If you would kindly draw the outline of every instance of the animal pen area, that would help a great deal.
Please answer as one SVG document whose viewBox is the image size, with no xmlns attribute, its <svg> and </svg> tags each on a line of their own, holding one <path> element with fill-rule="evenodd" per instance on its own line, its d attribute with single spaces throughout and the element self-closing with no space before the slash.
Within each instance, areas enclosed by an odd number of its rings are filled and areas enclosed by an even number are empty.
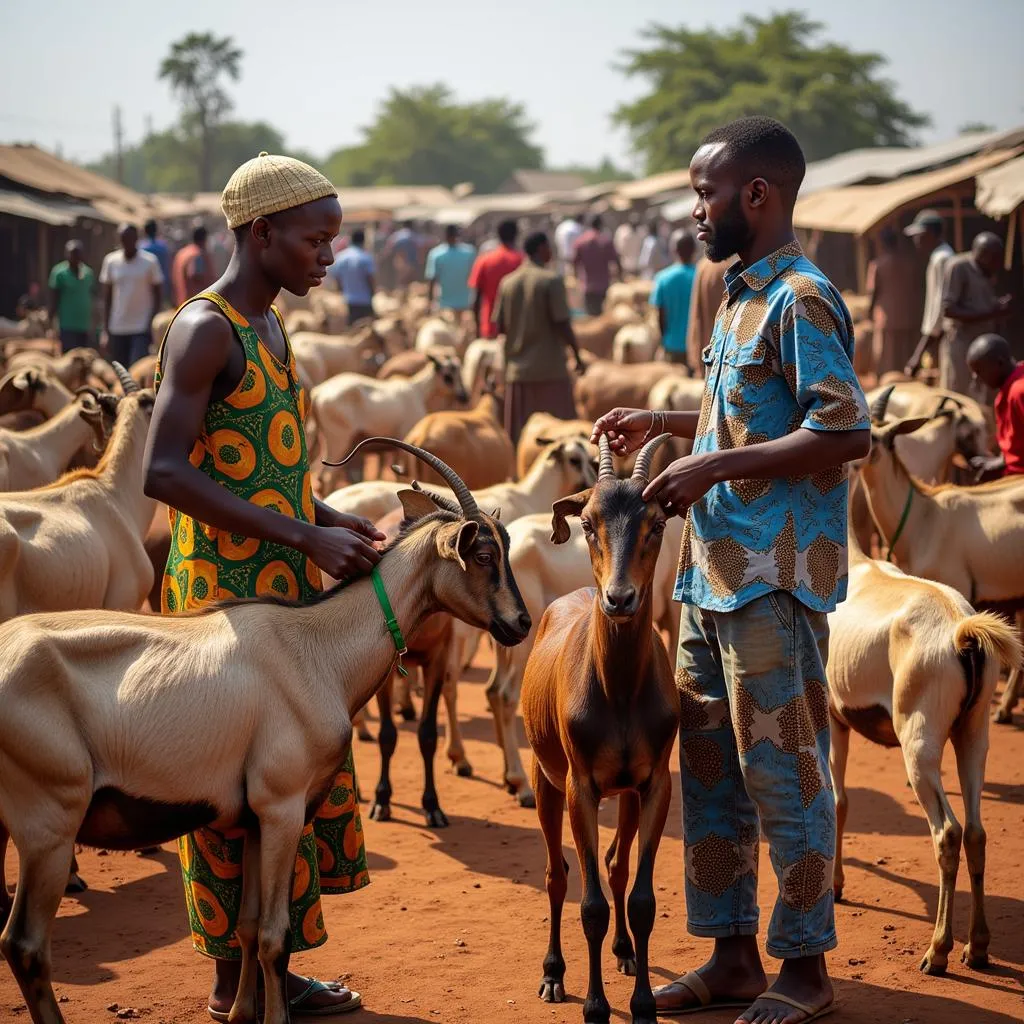
<svg viewBox="0 0 1024 1024">
<path fill-rule="evenodd" d="M 446 616 L 436 647 L 407 636 L 410 667 L 449 658 L 427 694 L 414 667 L 411 708 L 369 694 L 353 748 L 370 885 L 322 900 L 327 943 L 294 955 L 289 968 L 360 992 L 364 1005 L 346 1019 L 383 1024 L 561 1024 L 582 1019 L 589 947 L 579 920 L 584 882 L 568 821 L 561 849 L 570 868 L 562 923 L 565 1001 L 538 999 L 551 923 L 544 842 L 529 780 L 533 759 L 518 709 L 523 667 L 508 690 L 488 686 L 515 656 L 487 638 L 532 642 L 546 606 L 593 581 L 587 541 L 575 518 L 566 545 L 552 544 L 552 506 L 629 481 L 635 496 L 682 448 L 651 449 L 647 475 L 590 444 L 590 422 L 616 405 L 696 413 L 706 385 L 663 359 L 649 280 L 613 283 L 600 315 L 585 317 L 569 287 L 586 368 L 575 386 L 576 420 L 529 420 L 517 447 L 504 432 L 501 347 L 462 318 L 437 314 L 419 277 L 381 284 L 366 319 L 350 324 L 346 301 L 327 287 L 280 301 L 294 365 L 286 365 L 255 339 L 236 400 L 257 403 L 276 378 L 309 391 L 304 423 L 314 474 L 300 501 L 370 518 L 393 543 L 380 565 L 414 551 L 448 588 L 442 609 L 478 628 L 467 641 Z M 994 449 L 991 410 L 968 396 L 939 393 L 934 364 L 917 379 L 863 369 L 875 448 L 850 471 L 869 494 L 864 536 L 863 615 L 894 623 L 860 685 L 889 701 L 887 729 L 862 726 L 879 702 L 852 711 L 836 948 L 826 957 L 836 996 L 834 1020 L 854 1024 L 1017 1024 L 1024 1019 L 1024 717 L 1006 693 L 1023 657 L 1009 625 L 1001 642 L 970 641 L 967 602 L 1018 614 L 1022 597 L 995 575 L 1024 580 L 1023 483 L 967 485 L 970 460 Z M 171 546 L 186 559 L 199 543 L 240 560 L 250 539 L 168 519 L 168 508 L 143 489 L 143 454 L 154 401 L 155 351 L 174 313 L 157 314 L 150 353 L 125 370 L 88 345 L 64 354 L 39 312 L 17 319 L 17 300 L 59 260 L 68 238 L 81 237 L 89 266 L 117 245 L 116 224 L 154 218 L 178 231 L 199 221 L 225 235 L 217 195 L 143 196 L 30 146 L 0 146 L 0 248 L 16 257 L 0 281 L 2 326 L 0 566 L 0 769 L 43 799 L 61 790 L 33 779 L 30 756 L 45 731 L 20 665 L 32 655 L 88 695 L 106 643 L 135 700 L 188 660 L 207 622 L 277 653 L 278 676 L 321 663 L 282 623 L 301 587 L 290 565 L 275 561 L 263 621 L 244 620 L 236 605 L 154 626 L 158 609 L 198 608 L 210 592 L 209 564 L 196 558 L 183 576 L 161 579 Z M 866 280 L 884 231 L 905 229 L 923 209 L 936 210 L 957 253 L 984 229 L 999 235 L 1001 288 L 1016 298 L 1005 332 L 1013 350 L 1024 355 L 1024 131 L 971 133 L 942 146 L 851 153 L 812 165 L 793 220 L 803 246 L 846 296 L 859 329 L 870 332 Z M 176 840 L 136 853 L 112 842 L 76 843 L 77 873 L 88 887 L 59 899 L 49 980 L 67 1024 L 128 1020 L 165 1024 L 206 1022 L 211 963 L 194 951 Z M 410 219 L 434 242 L 450 223 L 483 242 L 502 219 L 517 218 L 526 233 L 572 215 L 602 213 L 612 229 L 634 214 L 685 227 L 695 200 L 684 169 L 638 181 L 473 195 L 437 187 L 340 190 L 347 221 L 384 234 Z M 669 755 L 671 801 L 652 877 L 656 903 L 648 957 L 651 984 L 663 985 L 705 962 L 711 942 L 688 934 L 683 878 L 698 870 L 684 852 L 678 738 Z M 338 593 L 301 609 L 312 618 L 348 599 L 350 633 L 386 663 L 384 688 L 401 683 L 390 667 L 402 637 L 385 597 L 363 580 L 364 607 Z M 645 601 L 673 662 L 679 607 L 671 601 L 682 524 L 662 516 L 663 546 L 647 567 Z M 373 449 L 358 472 L 320 467 L 370 436 L 404 440 L 448 461 L 461 479 L 483 472 L 464 493 L 437 466 L 395 467 L 397 452 Z M 21 989 L 5 965 L 0 971 L 0 1022 L 29 1022 L 26 988 L 38 999 L 47 978 L 26 968 L 34 948 L 22 934 L 4 950 L 29 981 Z M 32 803 L 24 799 L 0 836 L 2 922 L 20 873 L 19 834 L 46 844 L 46 827 L 27 828 Z M 613 955 L 610 928 L 600 962 L 613 1021 L 628 1021 L 638 959 Z M 82 730 L 103 728 L 71 702 L 59 722 L 66 749 L 98 760 Z M 281 466 L 299 461 L 301 421 L 285 411 L 269 444 Z M 253 474 L 256 458 L 234 434 L 216 447 L 233 481 Z M 762 840 L 758 889 L 762 942 L 779 884 Z M 984 501 L 984 574 L 955 516 Z M 224 938 L 228 921 L 211 887 L 195 901 L 208 937 Z M 618 823 L 614 798 L 598 811 L 601 872 Z M 724 840 L 710 867 L 737 878 L 753 868 Z M 513 569 L 533 628 L 487 603 L 510 598 Z M 239 673 L 240 642 L 199 683 Z M 902 636 L 929 632 L 954 622 L 924 654 Z M 280 510 L 289 502 L 266 481 L 252 500 Z M 920 600 L 925 626 L 898 618 L 904 601 Z M 175 764 L 165 736 L 153 732 L 144 745 Z M 969 730 L 974 753 L 990 744 L 982 775 L 961 742 Z M 738 1011 L 710 1008 L 694 1019 L 730 1024 Z M 940 537 L 939 571 L 922 554 L 926 537 Z M 454 712 L 465 751 L 452 754 L 449 712 Z M 910 581 L 885 559 L 888 536 L 897 566 L 935 582 Z M 970 820 L 971 794 L 980 792 L 982 835 Z M 212 855 L 221 882 L 242 871 Z M 898 741 L 892 708 L 914 720 Z M 0 813 L 18 802 L 0 777 Z M 242 780 L 238 820 L 254 819 Z M 802 881 L 826 894 L 834 882 L 824 875 Z M 940 570 L 970 561 L 967 582 Z M 429 726 L 441 692 L 436 752 Z M 698 773 L 692 750 L 682 752 L 682 771 Z M 168 647 L 175 624 L 194 638 Z M 297 872 L 287 880 L 294 897 L 308 881 Z M 360 844 L 355 825 L 344 836 L 346 853 Z M 435 765 L 436 794 L 425 778 L 424 758 Z M 378 420 L 349 423 L 353 407 Z M 950 825 L 943 790 L 963 831 Z M 180 690 L 198 701 L 195 678 Z"/>
</svg>

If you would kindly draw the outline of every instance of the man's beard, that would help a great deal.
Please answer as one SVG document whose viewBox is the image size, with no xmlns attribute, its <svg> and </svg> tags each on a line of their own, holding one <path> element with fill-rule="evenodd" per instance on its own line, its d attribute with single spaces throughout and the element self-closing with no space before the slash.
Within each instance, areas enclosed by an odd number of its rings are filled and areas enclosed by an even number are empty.
<svg viewBox="0 0 1024 1024">
<path fill-rule="evenodd" d="M 748 246 L 753 234 L 752 230 L 743 215 L 741 195 L 737 192 L 719 220 L 714 226 L 711 239 L 705 242 L 705 253 L 708 260 L 715 263 L 724 261 Z"/>
</svg>

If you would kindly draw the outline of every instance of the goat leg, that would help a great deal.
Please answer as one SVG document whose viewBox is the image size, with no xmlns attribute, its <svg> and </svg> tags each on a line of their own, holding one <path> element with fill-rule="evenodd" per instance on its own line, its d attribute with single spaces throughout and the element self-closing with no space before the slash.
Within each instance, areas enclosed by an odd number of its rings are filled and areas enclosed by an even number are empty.
<svg viewBox="0 0 1024 1024">
<path fill-rule="evenodd" d="M 397 745 L 397 731 L 392 714 L 392 703 L 391 678 L 377 693 L 376 697 L 380 721 L 378 740 L 381 760 L 380 777 L 376 788 L 374 800 L 369 812 L 370 820 L 387 821 L 391 819 L 391 804 L 392 788 L 390 780 L 390 762 Z"/>
<path fill-rule="evenodd" d="M 628 916 L 636 947 L 636 976 L 630 1004 L 633 1024 L 656 1024 L 657 1010 L 650 982 L 648 957 L 649 943 L 656 915 L 656 899 L 653 881 L 655 860 L 665 824 L 671 799 L 671 777 L 666 760 L 657 773 L 652 776 L 649 787 L 640 799 L 639 832 L 639 849 L 636 878 L 628 902 Z"/>
<path fill-rule="evenodd" d="M 69 874 L 65 889 L 65 894 L 70 895 L 78 894 L 87 891 L 88 885 L 86 881 L 82 878 L 77 860 L 77 856 L 73 855 Z"/>
<path fill-rule="evenodd" d="M 243 855 L 242 888 L 241 902 L 236 927 L 236 936 L 239 942 L 241 955 L 241 968 L 235 1000 L 229 1014 L 229 1024 L 255 1024 L 258 1019 L 257 991 L 258 987 L 257 972 L 259 968 L 258 949 L 260 910 L 260 877 L 261 849 L 259 828 L 247 829 Z"/>
<path fill-rule="evenodd" d="M 254 809 L 258 815 L 260 832 L 260 911 L 258 933 L 258 954 L 264 977 L 265 997 L 264 1024 L 289 1024 L 287 985 L 288 966 L 292 941 L 289 911 L 295 864 L 304 821 L 305 800 L 301 797 L 292 803 Z"/>
<path fill-rule="evenodd" d="M 843 840 L 848 809 L 848 797 L 845 785 L 845 780 L 850 740 L 850 728 L 831 714 L 829 715 L 830 745 L 829 765 L 836 806 L 836 840 L 833 879 L 834 898 L 836 902 L 842 901 L 845 879 L 843 860 Z"/>
<path fill-rule="evenodd" d="M 981 799 L 988 748 L 988 732 L 987 709 L 980 703 L 971 710 L 968 720 L 954 730 L 952 735 L 965 811 L 964 848 L 969 871 L 972 899 L 968 942 L 962 951 L 962 961 L 975 970 L 988 967 L 990 935 L 984 908 L 984 882 L 986 851 L 986 835 L 981 819 Z"/>
<path fill-rule="evenodd" d="M 622 792 L 618 798 L 618 824 L 615 836 L 606 854 L 605 861 L 608 872 L 609 884 L 613 894 L 615 925 L 612 950 L 617 959 L 618 970 L 626 976 L 635 976 L 637 969 L 636 955 L 626 922 L 625 894 L 628 882 L 630 850 L 639 825 L 640 801 L 637 793 L 631 790 Z"/>
<path fill-rule="evenodd" d="M 51 937 L 53 922 L 62 897 L 75 844 L 72 836 L 43 848 L 35 848 L 27 843 L 19 851 L 20 863 L 19 878 L 9 919 L 0 938 L 0 951 L 6 959 L 22 992 L 33 1024 L 65 1024 L 54 995 L 51 982 Z"/>
<path fill-rule="evenodd" d="M 566 792 L 570 821 L 579 859 L 584 888 L 581 904 L 581 922 L 588 946 L 589 974 L 588 992 L 584 1004 L 584 1024 L 610 1024 L 610 1008 L 604 989 L 601 965 L 603 942 L 609 927 L 610 909 L 601 887 L 599 864 L 597 815 L 599 798 L 589 781 L 577 779 L 570 774 Z"/>
<path fill-rule="evenodd" d="M 1014 668 L 1010 672 L 995 718 L 996 723 L 1007 724 L 1012 722 L 1013 712 L 1019 700 L 1022 676 L 1021 670 Z"/>
<path fill-rule="evenodd" d="M 445 704 L 447 723 L 447 744 L 446 755 L 455 768 L 456 774 L 461 777 L 473 777 L 473 768 L 466 755 L 457 713 L 457 683 L 455 677 L 445 680 L 442 694 Z M 458 675 L 461 675 L 461 663 Z"/>
<path fill-rule="evenodd" d="M 422 797 L 422 806 L 428 828 L 448 828 L 449 820 L 439 805 L 435 782 L 434 761 L 437 745 L 437 713 L 444 683 L 447 660 L 447 649 L 443 646 L 435 651 L 429 663 L 423 668 L 424 701 L 422 714 L 418 729 L 418 740 L 424 767 L 424 789 Z"/>
<path fill-rule="evenodd" d="M 399 714 L 403 721 L 411 722 L 416 720 L 416 712 L 412 697 L 412 688 L 410 684 L 411 677 L 392 676 L 393 700 L 397 705 Z"/>
<path fill-rule="evenodd" d="M 562 912 L 567 889 L 567 863 L 562 852 L 562 826 L 565 797 L 548 779 L 535 757 L 534 762 L 534 788 L 537 794 L 537 811 L 547 851 L 545 881 L 549 904 L 549 946 L 543 962 L 543 975 L 539 991 L 540 998 L 547 1003 L 559 1003 L 565 1000 L 564 979 L 566 966 L 561 947 L 561 928 Z"/>
<path fill-rule="evenodd" d="M 11 903 L 7 888 L 5 870 L 5 860 L 9 834 L 1 820 L 0 823 L 0 932 L 6 923 L 11 907 Z"/>
</svg>

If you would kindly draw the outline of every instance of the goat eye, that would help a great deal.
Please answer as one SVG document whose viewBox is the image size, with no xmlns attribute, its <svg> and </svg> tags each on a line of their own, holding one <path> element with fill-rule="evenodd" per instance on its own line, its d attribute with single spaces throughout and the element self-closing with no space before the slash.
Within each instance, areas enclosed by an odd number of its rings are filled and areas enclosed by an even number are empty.
<svg viewBox="0 0 1024 1024">
<path fill-rule="evenodd" d="M 482 551 L 475 554 L 474 559 L 480 565 L 488 565 L 493 562 L 493 558 L 492 554 L 486 551 Z"/>
<path fill-rule="evenodd" d="M 581 520 L 581 524 L 583 532 L 587 537 L 592 536 L 593 532 L 593 527 L 589 520 L 585 519 Z"/>
</svg>

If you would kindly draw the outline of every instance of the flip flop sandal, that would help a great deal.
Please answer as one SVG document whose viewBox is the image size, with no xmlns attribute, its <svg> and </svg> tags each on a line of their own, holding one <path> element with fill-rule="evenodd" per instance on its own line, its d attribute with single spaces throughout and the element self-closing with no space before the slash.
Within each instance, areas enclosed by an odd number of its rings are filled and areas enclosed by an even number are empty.
<svg viewBox="0 0 1024 1024">
<path fill-rule="evenodd" d="M 813 1021 L 820 1019 L 836 1009 L 836 1004 L 834 999 L 825 1005 L 817 1008 L 805 1004 L 793 998 L 776 992 L 766 991 L 757 998 L 781 1003 L 790 1006 L 808 1015 L 798 1024 L 809 1024 Z"/>
<path fill-rule="evenodd" d="M 344 1003 L 333 1006 L 316 1008 L 303 1008 L 303 1004 L 313 995 L 326 991 L 341 991 L 345 986 L 335 982 L 326 983 L 310 977 L 308 987 L 301 993 L 289 1001 L 289 1007 L 292 1012 L 304 1017 L 322 1017 L 335 1016 L 355 1011 L 363 1005 L 360 994 L 351 990 L 351 998 Z M 208 1006 L 209 1017 L 221 1024 L 227 1024 L 229 1017 L 229 1011 L 218 1011 Z M 261 1019 L 264 1013 L 261 1005 L 259 1012 Z"/>
<path fill-rule="evenodd" d="M 657 1016 L 681 1016 L 729 1008 L 747 1008 L 753 1000 L 726 999 L 716 1000 L 699 974 L 694 970 L 675 979 L 671 984 L 680 984 L 690 991 L 698 1000 L 698 1005 L 671 1009 L 658 1008 Z"/>
</svg>

